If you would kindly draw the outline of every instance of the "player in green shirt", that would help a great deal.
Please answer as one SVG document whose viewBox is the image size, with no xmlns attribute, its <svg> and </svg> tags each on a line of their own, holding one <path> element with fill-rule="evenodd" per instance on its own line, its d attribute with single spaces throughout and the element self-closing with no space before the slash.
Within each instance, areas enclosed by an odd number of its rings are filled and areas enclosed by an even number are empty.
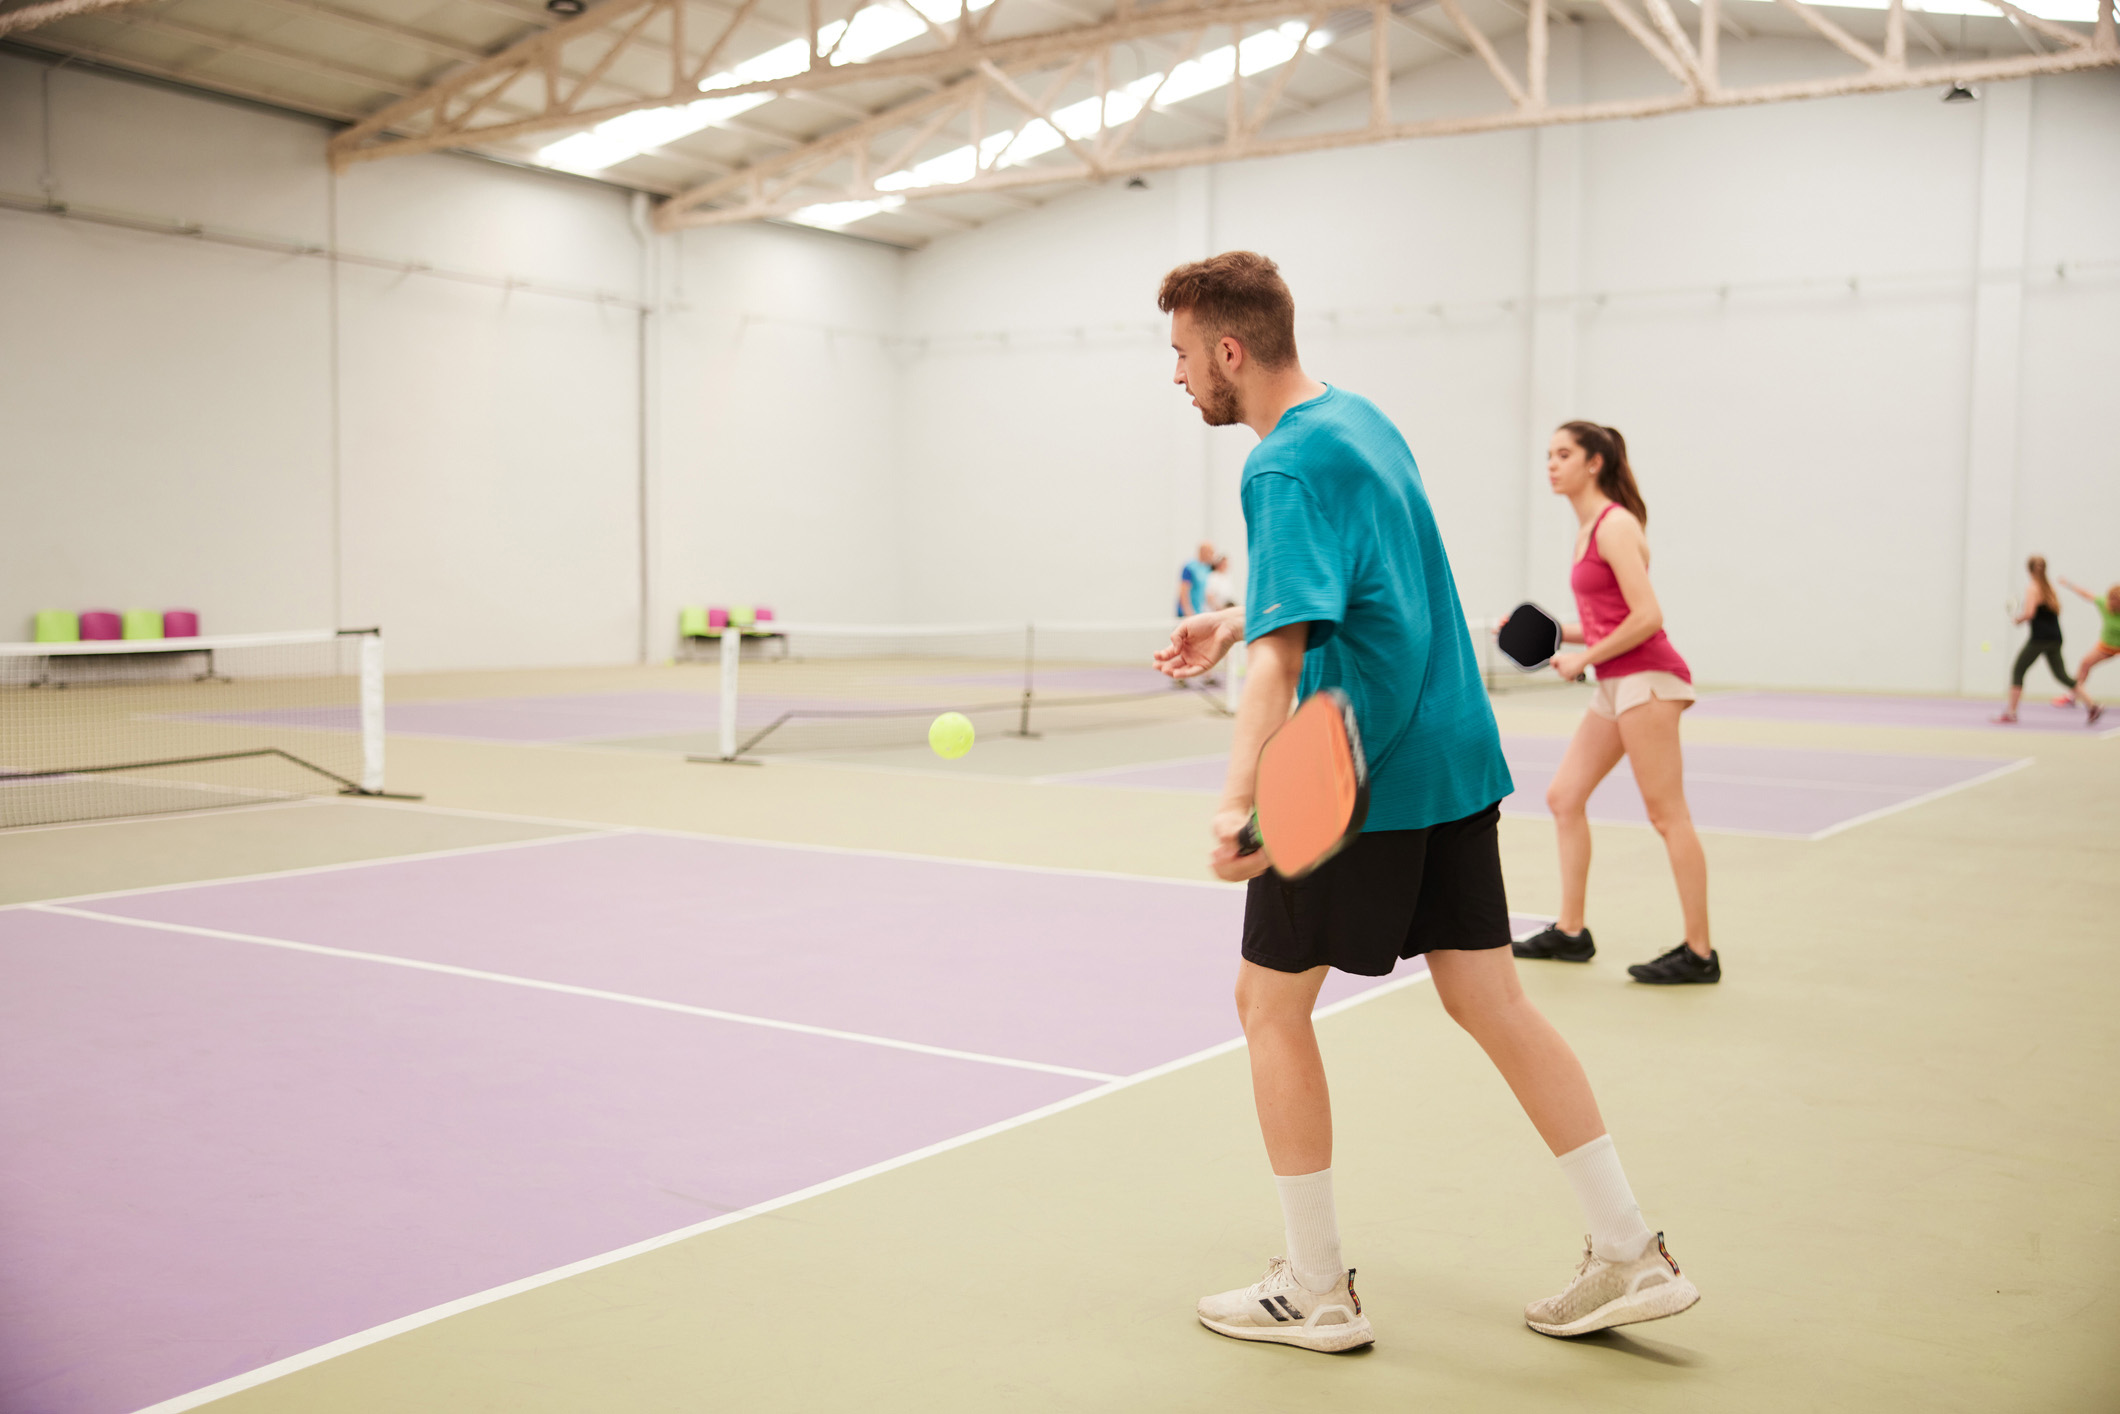
<svg viewBox="0 0 2120 1414">
<path fill-rule="evenodd" d="M 2075 691 L 2077 698 L 2087 709 L 2089 723 L 2096 724 L 2104 710 L 2090 698 L 2086 686 L 2088 675 L 2095 666 L 2109 658 L 2120 656 L 2120 584 L 2111 585 L 2103 599 L 2064 577 L 2059 577 L 2060 583 L 2096 607 L 2101 617 L 2101 632 L 2099 641 L 2083 658 L 2078 668 Z"/>
</svg>

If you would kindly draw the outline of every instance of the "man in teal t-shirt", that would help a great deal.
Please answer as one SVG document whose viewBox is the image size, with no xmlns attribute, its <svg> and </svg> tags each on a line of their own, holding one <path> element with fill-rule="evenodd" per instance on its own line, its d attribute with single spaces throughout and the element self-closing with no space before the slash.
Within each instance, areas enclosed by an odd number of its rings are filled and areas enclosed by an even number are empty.
<svg viewBox="0 0 2120 1414">
<path fill-rule="evenodd" d="M 1420 953 L 1446 1009 L 1493 1059 L 1572 1183 L 1592 1235 L 1591 1249 L 1566 1290 L 1526 1307 L 1526 1322 L 1543 1334 L 1571 1336 L 1686 1310 L 1700 1295 L 1643 1220 L 1578 1059 L 1518 988 L 1498 845 L 1498 802 L 1512 789 L 1441 539 L 1412 455 L 1394 425 L 1368 400 L 1309 378 L 1296 359 L 1293 299 L 1270 259 L 1234 251 L 1170 271 L 1160 292 L 1182 383 L 1210 426 L 1245 424 L 1259 436 L 1241 482 L 1249 551 L 1248 606 L 1184 618 L 1155 661 L 1175 679 L 1203 675 L 1241 638 L 1251 651 L 1209 863 L 1222 879 L 1249 881 L 1237 994 L 1263 1136 L 1282 1199 L 1289 1256 L 1274 1259 L 1259 1283 L 1202 1298 L 1198 1319 L 1224 1335 L 1340 1352 L 1375 1339 L 1341 1256 L 1332 1185 L 1330 1103 L 1311 1016 L 1328 968 L 1375 976 Z M 1350 697 L 1370 762 L 1370 807 L 1362 834 L 1299 883 L 1267 873 L 1261 855 L 1239 855 L 1236 838 L 1252 812 L 1258 751 L 1300 696 L 1336 686 Z"/>
<path fill-rule="evenodd" d="M 1286 410 L 1246 460 L 1241 490 L 1251 565 L 1251 604 L 1243 629 L 1250 640 L 1291 624 L 1309 624 L 1299 700 L 1325 687 L 1341 688 L 1354 705 L 1371 771 L 1368 832 L 1415 829 L 1460 819 L 1497 803 L 1513 789 L 1441 538 L 1410 451 L 1394 425 L 1368 399 L 1329 387 L 1321 394 Z M 1348 526 L 1366 531 L 1358 540 L 1346 534 Z"/>
</svg>

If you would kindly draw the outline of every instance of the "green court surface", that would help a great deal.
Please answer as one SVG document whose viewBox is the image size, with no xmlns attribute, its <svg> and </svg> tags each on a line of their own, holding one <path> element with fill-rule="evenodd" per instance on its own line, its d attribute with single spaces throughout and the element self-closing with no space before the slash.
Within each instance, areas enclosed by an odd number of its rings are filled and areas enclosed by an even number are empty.
<svg viewBox="0 0 2120 1414">
<path fill-rule="evenodd" d="M 1563 1180 L 1486 1061 L 1418 984 L 1341 1011 L 1320 1023 L 1335 1091 L 1341 1222 L 1378 1345 L 1344 1358 L 1224 1341 L 1193 1323 L 1197 1295 L 1250 1280 L 1281 1240 L 1240 1050 L 1220 1053 L 1081 1104 L 671 1244 L 370 1340 L 210 1404 L 227 1411 L 1240 1409 L 2101 1410 L 2120 1402 L 2120 1239 L 2111 1216 L 2120 1131 L 2110 1007 L 2120 975 L 2108 898 L 2116 757 L 2096 740 L 2039 738 L 2029 767 L 1816 842 L 1710 837 L 1722 987 L 1662 992 L 1628 985 L 1622 966 L 1666 948 L 1677 926 L 1658 839 L 1644 827 L 1599 827 L 1591 913 L 1603 951 L 1590 967 L 1523 964 L 1525 986 L 1582 1053 L 1647 1213 L 1705 1296 L 1683 1317 L 1568 1343 L 1530 1333 L 1520 1307 L 1565 1282 L 1579 1247 L 1576 1216 Z M 861 759 L 713 768 L 650 752 L 417 740 L 394 741 L 393 776 L 425 791 L 421 803 L 318 802 L 0 835 L 11 902 L 470 849 L 611 826 L 1169 879 L 1201 879 L 1206 800 L 1173 792 L 1038 785 L 1037 778 L 1196 747 L 1211 726 L 978 746 L 959 771 Z M 1991 752 L 1986 738 L 1808 725 L 1701 723 L 1688 739 L 1866 751 Z M 1544 821 L 1507 818 L 1501 836 L 1514 908 L 1552 907 L 1552 837 Z M 1558 693 L 1499 706 L 1505 733 L 1564 732 L 1573 703 Z"/>
</svg>

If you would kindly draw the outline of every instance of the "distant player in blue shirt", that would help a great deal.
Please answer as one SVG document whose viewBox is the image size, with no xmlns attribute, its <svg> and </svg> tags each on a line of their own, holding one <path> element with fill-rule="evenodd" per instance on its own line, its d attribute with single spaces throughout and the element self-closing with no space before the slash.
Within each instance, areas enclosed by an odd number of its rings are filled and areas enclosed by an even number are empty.
<svg viewBox="0 0 2120 1414">
<path fill-rule="evenodd" d="M 1181 567 L 1176 594 L 1177 616 L 1183 618 L 1205 611 L 1210 607 L 1207 596 L 1207 588 L 1216 556 L 1213 546 L 1205 541 L 1198 546 L 1195 558 Z"/>
<path fill-rule="evenodd" d="M 1489 1054 L 1560 1163 L 1585 1211 L 1592 1247 L 1567 1290 L 1526 1307 L 1530 1326 L 1561 1337 L 1679 1313 L 1699 1296 L 1642 1218 L 1579 1060 L 1518 987 L 1498 847 L 1498 803 L 1512 788 L 1435 517 L 1407 443 L 1374 403 L 1308 377 L 1297 360 L 1293 299 L 1272 260 L 1235 251 L 1171 271 L 1160 291 L 1182 384 L 1211 427 L 1243 423 L 1259 437 L 1242 476 L 1250 580 L 1246 606 L 1183 619 L 1156 660 L 1175 679 L 1205 674 L 1242 637 L 1251 655 L 1209 862 L 1220 878 L 1250 881 L 1237 992 L 1265 1145 L 1281 1191 L 1289 1252 L 1254 1285 L 1204 1298 L 1197 1308 L 1202 1323 L 1225 1335 L 1339 1352 L 1374 1339 L 1342 1259 L 1331 1187 L 1331 1104 L 1310 1015 L 1329 966 L 1365 976 L 1389 974 L 1399 959 L 1424 954 L 1443 1006 Z M 1363 835 L 1299 884 L 1266 873 L 1262 855 L 1238 855 L 1236 837 L 1252 811 L 1258 750 L 1299 698 L 1331 685 L 1349 694 L 1370 759 L 1371 803 Z"/>
</svg>

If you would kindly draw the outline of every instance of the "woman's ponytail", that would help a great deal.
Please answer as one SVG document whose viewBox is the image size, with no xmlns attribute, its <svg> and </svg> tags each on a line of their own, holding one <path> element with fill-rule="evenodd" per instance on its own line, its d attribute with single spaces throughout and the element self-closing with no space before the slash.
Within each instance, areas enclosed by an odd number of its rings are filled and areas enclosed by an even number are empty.
<svg viewBox="0 0 2120 1414">
<path fill-rule="evenodd" d="M 1645 503 L 1634 476 L 1623 435 L 1615 428 L 1579 420 L 1562 424 L 1587 456 L 1598 456 L 1603 460 L 1598 476 L 1599 490 L 1610 500 L 1628 509 L 1645 529 L 1648 517 Z"/>
</svg>

